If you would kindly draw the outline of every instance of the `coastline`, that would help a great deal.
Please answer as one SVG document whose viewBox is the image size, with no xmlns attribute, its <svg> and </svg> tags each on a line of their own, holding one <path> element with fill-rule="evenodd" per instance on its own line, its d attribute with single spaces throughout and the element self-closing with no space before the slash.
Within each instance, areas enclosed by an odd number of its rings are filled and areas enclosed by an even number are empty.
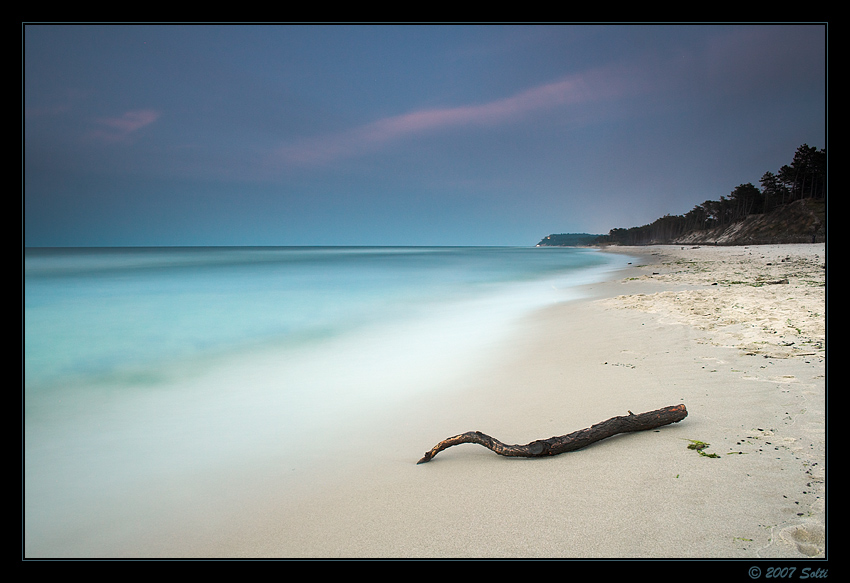
<svg viewBox="0 0 850 583">
<path fill-rule="evenodd" d="M 742 323 L 701 327 L 702 318 L 686 321 L 672 291 L 721 292 L 726 295 L 755 290 L 777 292 L 824 290 L 801 281 L 760 287 L 744 285 L 714 286 L 712 281 L 731 269 L 759 278 L 791 263 L 766 266 L 788 256 L 823 257 L 823 244 L 746 248 L 621 248 L 608 250 L 643 257 L 609 282 L 587 286 L 590 297 L 556 305 L 537 313 L 520 327 L 502 356 L 469 382 L 462 394 L 429 395 L 388 414 L 382 437 L 358 444 L 342 485 L 331 479 L 321 488 L 269 508 L 248 538 L 226 549 L 228 556 L 430 558 L 824 558 L 825 547 L 825 363 L 823 343 L 814 355 L 748 353 L 736 340 Z M 504 458 L 471 443 L 441 452 L 431 463 L 416 466 L 419 456 L 443 438 L 476 429 L 512 444 L 566 434 L 631 410 L 636 413 L 683 402 L 689 409 L 685 421 L 653 431 L 613 437 L 576 452 L 539 460 Z M 706 441 L 710 458 L 687 448 L 690 440 Z"/>
<path fill-rule="evenodd" d="M 527 317 L 472 375 L 455 381 L 440 394 L 422 395 L 394 404 L 340 443 L 318 443 L 329 467 L 309 472 L 290 468 L 250 468 L 219 488 L 229 494 L 221 502 L 230 512 L 198 513 L 165 533 L 148 533 L 131 541 L 105 541 L 105 556 L 275 558 L 824 558 L 826 513 L 825 458 L 825 338 L 818 322 L 825 326 L 824 286 L 824 244 L 690 249 L 668 246 L 606 249 L 641 258 L 605 282 L 585 286 L 586 297 L 549 306 Z M 473 444 L 449 448 L 427 464 L 415 465 L 424 452 L 444 438 L 477 429 L 507 443 L 523 443 L 576 431 L 631 410 L 637 413 L 685 403 L 690 414 L 681 422 L 655 430 L 612 437 L 578 451 L 543 459 L 504 458 Z M 708 443 L 703 455 L 688 447 L 691 439 Z M 777 272 L 790 283 L 769 283 Z M 772 320 L 761 314 L 779 310 Z"/>
</svg>

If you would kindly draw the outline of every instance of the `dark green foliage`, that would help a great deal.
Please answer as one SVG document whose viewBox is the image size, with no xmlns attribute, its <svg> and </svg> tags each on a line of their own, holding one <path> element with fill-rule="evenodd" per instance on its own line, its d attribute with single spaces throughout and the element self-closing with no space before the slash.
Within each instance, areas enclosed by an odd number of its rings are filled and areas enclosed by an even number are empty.
<svg viewBox="0 0 850 583">
<path fill-rule="evenodd" d="M 760 180 L 761 189 L 750 183 L 738 185 L 728 197 L 722 196 L 717 200 L 708 200 L 683 215 L 666 215 L 649 224 L 638 227 L 612 229 L 608 235 L 598 237 L 597 243 L 603 244 L 640 245 L 674 243 L 685 240 L 695 232 L 728 227 L 755 215 L 772 212 L 803 199 L 826 199 L 826 152 L 804 144 L 797 149 L 792 164 L 783 166 L 777 174 L 766 172 Z M 774 233 L 772 241 L 752 241 L 757 242 L 800 242 L 796 238 L 803 237 L 822 241 L 825 234 L 820 227 L 807 230 L 805 234 L 793 232 L 794 224 L 783 241 L 783 233 Z M 820 207 L 808 205 L 816 213 Z"/>
<path fill-rule="evenodd" d="M 536 246 L 583 246 L 594 245 L 602 235 L 589 234 L 583 233 L 571 233 L 567 234 L 553 234 L 546 237 L 539 242 Z"/>
</svg>

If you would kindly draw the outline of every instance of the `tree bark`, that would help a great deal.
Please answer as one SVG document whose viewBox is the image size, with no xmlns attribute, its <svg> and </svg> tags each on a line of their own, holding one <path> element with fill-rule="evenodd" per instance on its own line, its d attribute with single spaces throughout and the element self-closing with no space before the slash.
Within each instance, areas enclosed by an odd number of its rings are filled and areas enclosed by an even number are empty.
<svg viewBox="0 0 850 583">
<path fill-rule="evenodd" d="M 617 434 L 648 430 L 681 421 L 688 415 L 685 405 L 681 404 L 635 415 L 630 410 L 628 415 L 615 417 L 581 430 L 569 434 L 531 442 L 525 445 L 507 445 L 483 433 L 476 431 L 467 432 L 442 441 L 424 455 L 416 464 L 428 463 L 437 453 L 451 446 L 467 443 L 479 444 L 502 456 L 531 458 L 552 456 L 581 449 L 593 443 Z"/>
</svg>

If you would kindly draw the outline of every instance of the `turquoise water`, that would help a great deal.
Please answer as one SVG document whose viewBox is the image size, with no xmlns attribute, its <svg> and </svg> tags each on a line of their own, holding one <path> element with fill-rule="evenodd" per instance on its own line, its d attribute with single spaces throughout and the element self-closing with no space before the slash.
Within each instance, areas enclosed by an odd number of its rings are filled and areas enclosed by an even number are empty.
<svg viewBox="0 0 850 583">
<path fill-rule="evenodd" d="M 193 477 L 222 475 L 239 466 L 242 473 L 301 450 L 299 463 L 321 463 L 321 454 L 302 446 L 318 435 L 345 435 L 350 418 L 362 423 L 378 410 L 448 385 L 483 362 L 522 317 L 543 306 L 577 297 L 577 286 L 599 280 L 628 261 L 624 256 L 574 248 L 190 248 L 26 249 L 24 302 L 25 476 L 27 547 L 37 553 L 63 553 L 62 549 L 97 549 L 97 536 L 130 534 L 103 528 L 128 514 L 151 521 L 177 500 L 193 499 Z"/>
<path fill-rule="evenodd" d="M 175 363 L 275 344 L 297 345 L 317 342 L 357 332 L 375 324 L 438 312 L 453 304 L 513 292 L 515 297 L 492 309 L 520 312 L 552 297 L 552 285 L 565 288 L 611 263 L 611 257 L 587 250 L 502 248 L 132 248 L 124 249 L 27 249 L 25 267 L 25 357 L 27 388 L 40 391 L 67 385 L 68 379 L 86 383 L 115 382 L 117 378 L 156 376 L 158 371 Z"/>
</svg>

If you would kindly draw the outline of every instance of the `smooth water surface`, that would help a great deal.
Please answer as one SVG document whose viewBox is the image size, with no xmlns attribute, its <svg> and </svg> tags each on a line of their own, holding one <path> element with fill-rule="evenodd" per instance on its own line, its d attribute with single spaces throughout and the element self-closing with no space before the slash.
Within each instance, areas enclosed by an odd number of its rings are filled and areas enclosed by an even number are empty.
<svg viewBox="0 0 850 583">
<path fill-rule="evenodd" d="M 265 464 L 322 464 L 321 450 L 300 447 L 319 435 L 345 435 L 353 418 L 367 428 L 370 415 L 412 396 L 451 385 L 451 380 L 484 362 L 489 348 L 504 338 L 518 319 L 543 306 L 575 297 L 576 286 L 597 281 L 629 260 L 622 256 L 572 248 L 193 248 L 27 249 L 25 257 L 25 498 L 26 542 L 28 555 L 97 555 L 99 537 L 136 537 L 128 522 L 153 523 L 173 510 L 210 503 L 198 494 L 197 482 L 239 472 L 241 476 Z"/>
</svg>

